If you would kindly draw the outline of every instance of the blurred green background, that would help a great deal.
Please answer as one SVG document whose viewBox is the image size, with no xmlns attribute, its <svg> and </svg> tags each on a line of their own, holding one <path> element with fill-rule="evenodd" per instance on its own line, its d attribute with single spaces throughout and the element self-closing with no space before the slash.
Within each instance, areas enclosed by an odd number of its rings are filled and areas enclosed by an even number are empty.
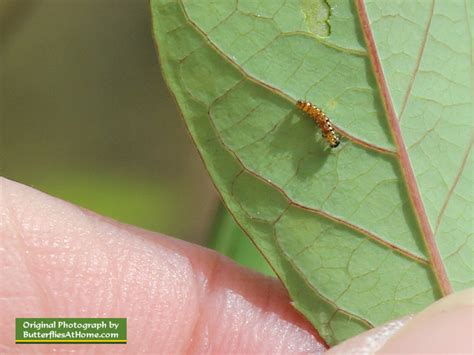
<svg viewBox="0 0 474 355">
<path fill-rule="evenodd" d="M 2 175 L 121 221 L 200 243 L 207 241 L 218 202 L 214 189 L 199 157 L 189 138 L 172 98 L 162 79 L 152 37 L 148 0 L 0 0 L 0 57 L 1 83 L 0 102 L 2 125 L 1 149 Z"/>
<path fill-rule="evenodd" d="M 0 0 L 0 110 L 2 122 L 1 139 L 1 169 L 4 176 L 121 221 L 212 247 L 242 264 L 271 275 L 271 270 L 253 245 L 219 204 L 219 200 L 162 77 L 152 37 L 148 0 Z"/>
</svg>

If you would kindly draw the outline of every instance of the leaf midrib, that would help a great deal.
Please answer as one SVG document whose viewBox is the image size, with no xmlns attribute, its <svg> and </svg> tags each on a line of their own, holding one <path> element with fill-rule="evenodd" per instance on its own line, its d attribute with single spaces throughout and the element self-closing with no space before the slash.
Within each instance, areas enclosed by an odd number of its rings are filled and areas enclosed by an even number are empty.
<svg viewBox="0 0 474 355">
<path fill-rule="evenodd" d="M 390 129 L 398 150 L 397 156 L 404 179 L 417 220 L 421 230 L 421 234 L 425 243 L 430 261 L 431 267 L 438 283 L 442 295 L 447 295 L 453 292 L 452 286 L 448 278 L 446 269 L 441 257 L 435 238 L 428 219 L 414 173 L 402 135 L 398 118 L 391 97 L 385 77 L 374 37 L 371 28 L 364 2 L 363 0 L 356 0 L 356 5 L 362 30 L 366 43 L 375 78 L 381 94 L 381 98 L 386 112 Z"/>
</svg>

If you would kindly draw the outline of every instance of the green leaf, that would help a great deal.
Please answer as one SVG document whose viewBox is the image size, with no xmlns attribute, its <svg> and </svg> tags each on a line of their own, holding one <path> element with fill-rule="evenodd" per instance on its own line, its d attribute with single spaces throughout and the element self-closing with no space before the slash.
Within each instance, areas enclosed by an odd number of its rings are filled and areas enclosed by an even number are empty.
<svg viewBox="0 0 474 355">
<path fill-rule="evenodd" d="M 473 10 L 463 0 L 408 2 L 404 1 L 282 0 L 152 0 L 153 26 L 164 74 L 211 176 L 229 210 L 264 255 L 289 291 L 295 307 L 309 319 L 329 344 L 334 344 L 367 329 L 421 309 L 442 296 L 473 285 L 472 201 L 472 40 L 470 30 Z M 341 147 L 330 150 L 312 121 L 294 107 L 297 98 L 314 102 L 328 114 L 342 137 Z"/>
</svg>

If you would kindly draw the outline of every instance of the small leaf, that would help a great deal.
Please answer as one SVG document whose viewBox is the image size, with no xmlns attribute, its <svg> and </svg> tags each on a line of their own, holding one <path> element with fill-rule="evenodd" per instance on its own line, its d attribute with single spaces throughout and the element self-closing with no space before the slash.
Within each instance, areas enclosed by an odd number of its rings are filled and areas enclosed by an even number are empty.
<svg viewBox="0 0 474 355">
<path fill-rule="evenodd" d="M 420 310 L 444 295 L 473 285 L 472 190 L 472 42 L 469 25 L 472 21 L 472 11 L 462 0 L 410 2 L 394 1 L 389 2 L 336 0 L 316 2 L 328 5 L 330 11 L 314 12 L 309 10 L 310 1 L 263 0 L 257 1 L 152 0 L 154 30 L 164 74 L 211 176 L 229 210 L 264 255 L 289 291 L 295 305 L 313 324 L 330 345 L 387 321 Z M 341 147 L 330 150 L 312 121 L 294 107 L 297 98 L 314 102 L 327 113 L 342 136 Z"/>
</svg>

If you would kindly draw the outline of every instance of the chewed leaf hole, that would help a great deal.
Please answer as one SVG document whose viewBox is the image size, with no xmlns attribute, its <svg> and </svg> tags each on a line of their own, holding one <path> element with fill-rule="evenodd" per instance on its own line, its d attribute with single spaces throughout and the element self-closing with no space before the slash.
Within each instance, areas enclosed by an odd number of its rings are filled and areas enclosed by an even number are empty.
<svg viewBox="0 0 474 355">
<path fill-rule="evenodd" d="M 308 30 L 318 36 L 323 37 L 328 37 L 331 33 L 331 29 L 329 20 L 331 15 L 331 9 L 329 5 L 326 0 L 301 0 L 301 10 L 303 14 L 306 25 Z"/>
</svg>

